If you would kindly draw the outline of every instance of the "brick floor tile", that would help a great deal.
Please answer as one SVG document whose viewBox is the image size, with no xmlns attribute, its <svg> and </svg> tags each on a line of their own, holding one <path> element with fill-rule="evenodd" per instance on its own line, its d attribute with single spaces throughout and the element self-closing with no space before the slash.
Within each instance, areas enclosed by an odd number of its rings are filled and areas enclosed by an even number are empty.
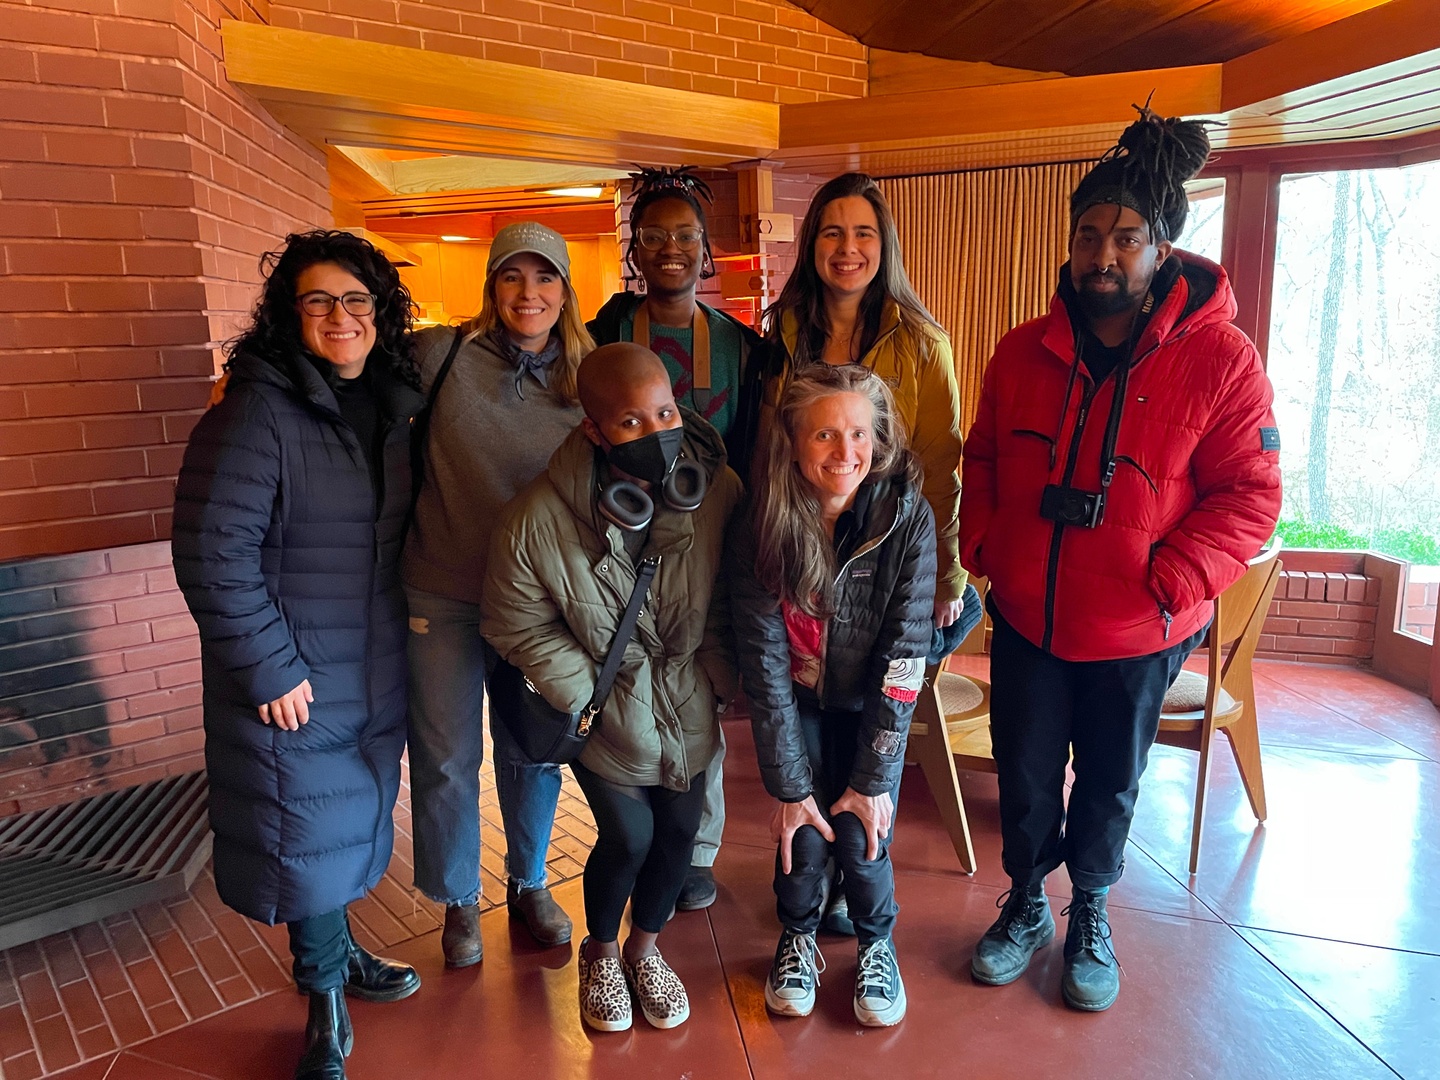
<svg viewBox="0 0 1440 1080">
<path fill-rule="evenodd" d="M 163 1033 L 183 1026 L 187 1021 L 186 1015 L 178 1003 L 172 1001 L 160 1007 L 149 1011 L 149 1018 L 157 1033 Z"/>
<path fill-rule="evenodd" d="M 231 910 L 215 916 L 215 923 L 223 939 L 236 954 L 262 944 L 261 940 L 253 928 L 252 921 Z"/>
<path fill-rule="evenodd" d="M 173 980 L 181 1000 L 190 1019 L 196 1019 L 213 1014 L 223 1008 L 223 1004 L 203 974 L 196 968 L 173 975 Z"/>
<path fill-rule="evenodd" d="M 32 1050 L 21 1055 L 0 1061 L 0 1075 L 4 1076 L 6 1080 L 36 1080 L 43 1075 L 38 1057 Z"/>
<path fill-rule="evenodd" d="M 212 921 L 207 915 L 204 908 L 195 900 L 187 897 L 167 904 L 166 909 L 186 941 L 192 944 L 215 934 L 216 930 Z"/>
<path fill-rule="evenodd" d="M 152 1027 L 135 995 L 131 991 L 127 992 L 106 997 L 102 1001 L 102 1005 L 109 1019 L 110 1025 L 120 1046 L 131 1046 L 153 1035 Z"/>
<path fill-rule="evenodd" d="M 229 949 L 217 934 L 198 941 L 192 941 L 191 946 L 199 960 L 201 970 L 207 979 L 214 984 L 243 974 Z"/>
<path fill-rule="evenodd" d="M 8 967 L 3 961 L 3 956 L 0 956 L 0 1009 L 19 1003 L 20 998 L 18 986 L 10 974 Z"/>
<path fill-rule="evenodd" d="M 35 1045 L 45 1072 L 55 1072 L 80 1062 L 80 1055 L 69 1026 L 63 1015 L 58 1015 L 34 1022 Z"/>
<path fill-rule="evenodd" d="M 173 922 L 164 906 L 159 904 L 146 904 L 134 910 L 133 914 L 146 936 L 152 941 L 167 934 L 174 932 L 175 928 Z"/>
<path fill-rule="evenodd" d="M 87 957 L 110 953 L 111 945 L 99 923 L 90 923 L 73 930 L 77 945 L 83 956 Z"/>
<path fill-rule="evenodd" d="M 52 982 L 46 971 L 28 973 L 20 978 L 20 991 L 26 1011 L 32 1022 L 60 1014 L 61 1007 Z"/>
<path fill-rule="evenodd" d="M 152 957 L 152 953 L 148 942 L 137 923 L 127 915 L 106 921 L 106 929 L 113 943 L 115 952 L 121 961 L 127 965 Z"/>
<path fill-rule="evenodd" d="M 105 1023 L 105 1017 L 97 997 L 88 980 L 83 980 L 60 986 L 59 993 L 65 1013 L 74 1031 L 79 1032 Z"/>
<path fill-rule="evenodd" d="M 242 974 L 235 977 L 221 981 L 216 986 L 216 990 L 224 1004 L 228 1008 L 250 1001 L 256 997 L 257 993 L 255 988 L 248 978 Z"/>
<path fill-rule="evenodd" d="M 127 973 L 142 1005 L 152 1017 L 155 1009 L 174 1000 L 174 993 L 158 962 L 151 957 L 133 964 L 127 965 Z"/>
<path fill-rule="evenodd" d="M 108 1025 L 103 1024 L 77 1033 L 75 1039 L 83 1060 L 88 1060 L 117 1049 L 118 1044 Z"/>
<path fill-rule="evenodd" d="M 256 948 L 244 951 L 239 956 L 241 965 L 258 992 L 265 993 L 284 988 L 290 981 L 289 973 L 278 964 L 273 954 L 266 948 L 257 946 Z"/>
<path fill-rule="evenodd" d="M 7 952 L 14 975 L 17 980 L 30 973 L 45 971 L 45 966 L 43 957 L 37 944 L 33 942 L 27 942 L 12 948 Z"/>
<path fill-rule="evenodd" d="M 164 969 L 172 976 L 184 971 L 193 970 L 197 965 L 194 954 L 187 946 L 184 937 L 178 932 L 172 931 L 151 939 L 152 946 Z"/>
<path fill-rule="evenodd" d="M 80 954 L 68 932 L 49 936 L 41 940 L 40 944 L 49 966 L 54 983 L 59 986 L 85 979 L 85 970 Z"/>
<path fill-rule="evenodd" d="M 86 957 L 86 962 L 91 981 L 100 998 L 104 998 L 120 993 L 130 993 L 130 987 L 118 958 L 110 951 Z"/>
<path fill-rule="evenodd" d="M 0 1008 L 0 1060 L 21 1055 L 33 1048 L 33 1041 L 22 1008 L 17 1004 Z"/>
</svg>

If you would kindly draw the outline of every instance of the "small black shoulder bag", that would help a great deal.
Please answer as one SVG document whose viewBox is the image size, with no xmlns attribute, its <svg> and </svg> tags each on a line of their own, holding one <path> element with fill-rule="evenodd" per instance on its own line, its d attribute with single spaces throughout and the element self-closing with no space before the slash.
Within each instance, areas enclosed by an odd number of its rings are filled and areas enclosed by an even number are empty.
<svg viewBox="0 0 1440 1080">
<path fill-rule="evenodd" d="M 569 764 L 579 758 L 609 696 L 626 648 L 634 633 L 646 593 L 658 566 L 658 556 L 642 560 L 637 573 L 637 580 L 588 704 L 578 713 L 566 713 L 552 707 L 521 671 L 501 658 L 490 675 L 486 688 L 493 714 L 503 722 L 526 757 L 536 763 Z"/>
</svg>

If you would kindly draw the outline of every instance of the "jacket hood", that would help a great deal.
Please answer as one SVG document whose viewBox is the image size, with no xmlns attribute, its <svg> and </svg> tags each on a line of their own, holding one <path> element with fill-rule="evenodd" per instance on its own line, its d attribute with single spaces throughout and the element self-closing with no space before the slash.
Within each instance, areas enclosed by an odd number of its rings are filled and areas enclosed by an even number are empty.
<svg viewBox="0 0 1440 1080">
<path fill-rule="evenodd" d="M 602 453 L 589 439 L 581 425 L 577 425 L 553 454 L 547 467 L 547 475 L 568 508 L 580 520 L 591 523 L 593 529 L 602 538 L 612 531 L 620 531 L 600 515 L 597 508 L 597 472 L 603 459 Z M 714 427 L 697 414 L 682 406 L 680 410 L 685 433 L 680 454 L 702 465 L 711 484 L 726 464 L 725 444 Z M 687 520 L 689 515 L 668 513 L 660 506 L 651 529 L 658 530 L 664 518 Z"/>
<path fill-rule="evenodd" d="M 320 370 L 303 353 L 295 355 L 284 368 L 251 354 L 239 353 L 232 358 L 228 366 L 229 384 L 237 386 L 246 381 L 277 387 L 299 398 L 325 414 L 338 418 L 341 413 L 333 390 Z M 392 420 L 408 420 L 419 412 L 426 401 L 420 391 L 403 382 L 387 366 L 375 365 L 371 375 L 373 388 L 382 413 Z"/>
<path fill-rule="evenodd" d="M 1158 300 L 1135 347 L 1135 357 L 1140 358 L 1157 346 L 1205 326 L 1230 323 L 1237 311 L 1237 304 L 1226 272 L 1223 267 L 1200 256 L 1177 248 L 1158 270 L 1151 289 Z M 1057 289 L 1051 303 L 1043 338 L 1047 348 L 1068 363 L 1074 360 L 1075 327 L 1078 317 L 1072 318 L 1069 301 L 1074 295 L 1067 265 L 1061 267 Z"/>
</svg>

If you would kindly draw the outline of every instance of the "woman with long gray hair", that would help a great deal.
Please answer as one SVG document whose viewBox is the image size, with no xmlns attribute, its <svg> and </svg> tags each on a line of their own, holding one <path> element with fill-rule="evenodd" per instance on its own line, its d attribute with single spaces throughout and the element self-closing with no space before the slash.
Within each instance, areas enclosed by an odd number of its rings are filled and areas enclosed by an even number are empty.
<svg viewBox="0 0 1440 1080">
<path fill-rule="evenodd" d="M 763 782 L 777 802 L 771 824 L 778 847 L 774 885 L 782 931 L 764 994 L 768 1008 L 779 1015 L 808 1016 L 823 966 L 814 938 L 825 911 L 828 859 L 838 864 L 859 944 L 853 1008 L 860 1023 L 890 1027 L 904 1018 L 906 999 L 891 936 L 897 911 L 889 849 L 910 718 L 923 680 L 932 631 L 935 581 L 935 531 L 932 512 L 920 494 L 919 467 L 907 447 L 892 394 L 882 379 L 861 367 L 817 365 L 789 379 L 756 468 L 752 503 L 732 535 L 728 572 L 739 665 L 749 703 Z"/>
</svg>

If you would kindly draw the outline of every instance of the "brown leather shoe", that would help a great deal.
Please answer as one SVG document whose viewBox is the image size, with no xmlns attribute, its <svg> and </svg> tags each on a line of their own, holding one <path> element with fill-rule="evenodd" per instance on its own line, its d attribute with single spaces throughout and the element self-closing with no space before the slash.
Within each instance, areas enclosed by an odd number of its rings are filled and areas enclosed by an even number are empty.
<svg viewBox="0 0 1440 1080">
<path fill-rule="evenodd" d="M 572 935 L 572 923 L 570 919 L 554 900 L 548 887 L 520 891 L 512 879 L 507 888 L 507 906 L 511 920 L 523 921 L 532 937 L 543 947 L 553 947 L 569 943 Z"/>
<path fill-rule="evenodd" d="M 480 910 L 477 903 L 463 906 L 457 905 L 447 905 L 441 943 L 447 968 L 463 968 L 479 963 L 483 958 L 483 947 L 479 924 Z"/>
</svg>

